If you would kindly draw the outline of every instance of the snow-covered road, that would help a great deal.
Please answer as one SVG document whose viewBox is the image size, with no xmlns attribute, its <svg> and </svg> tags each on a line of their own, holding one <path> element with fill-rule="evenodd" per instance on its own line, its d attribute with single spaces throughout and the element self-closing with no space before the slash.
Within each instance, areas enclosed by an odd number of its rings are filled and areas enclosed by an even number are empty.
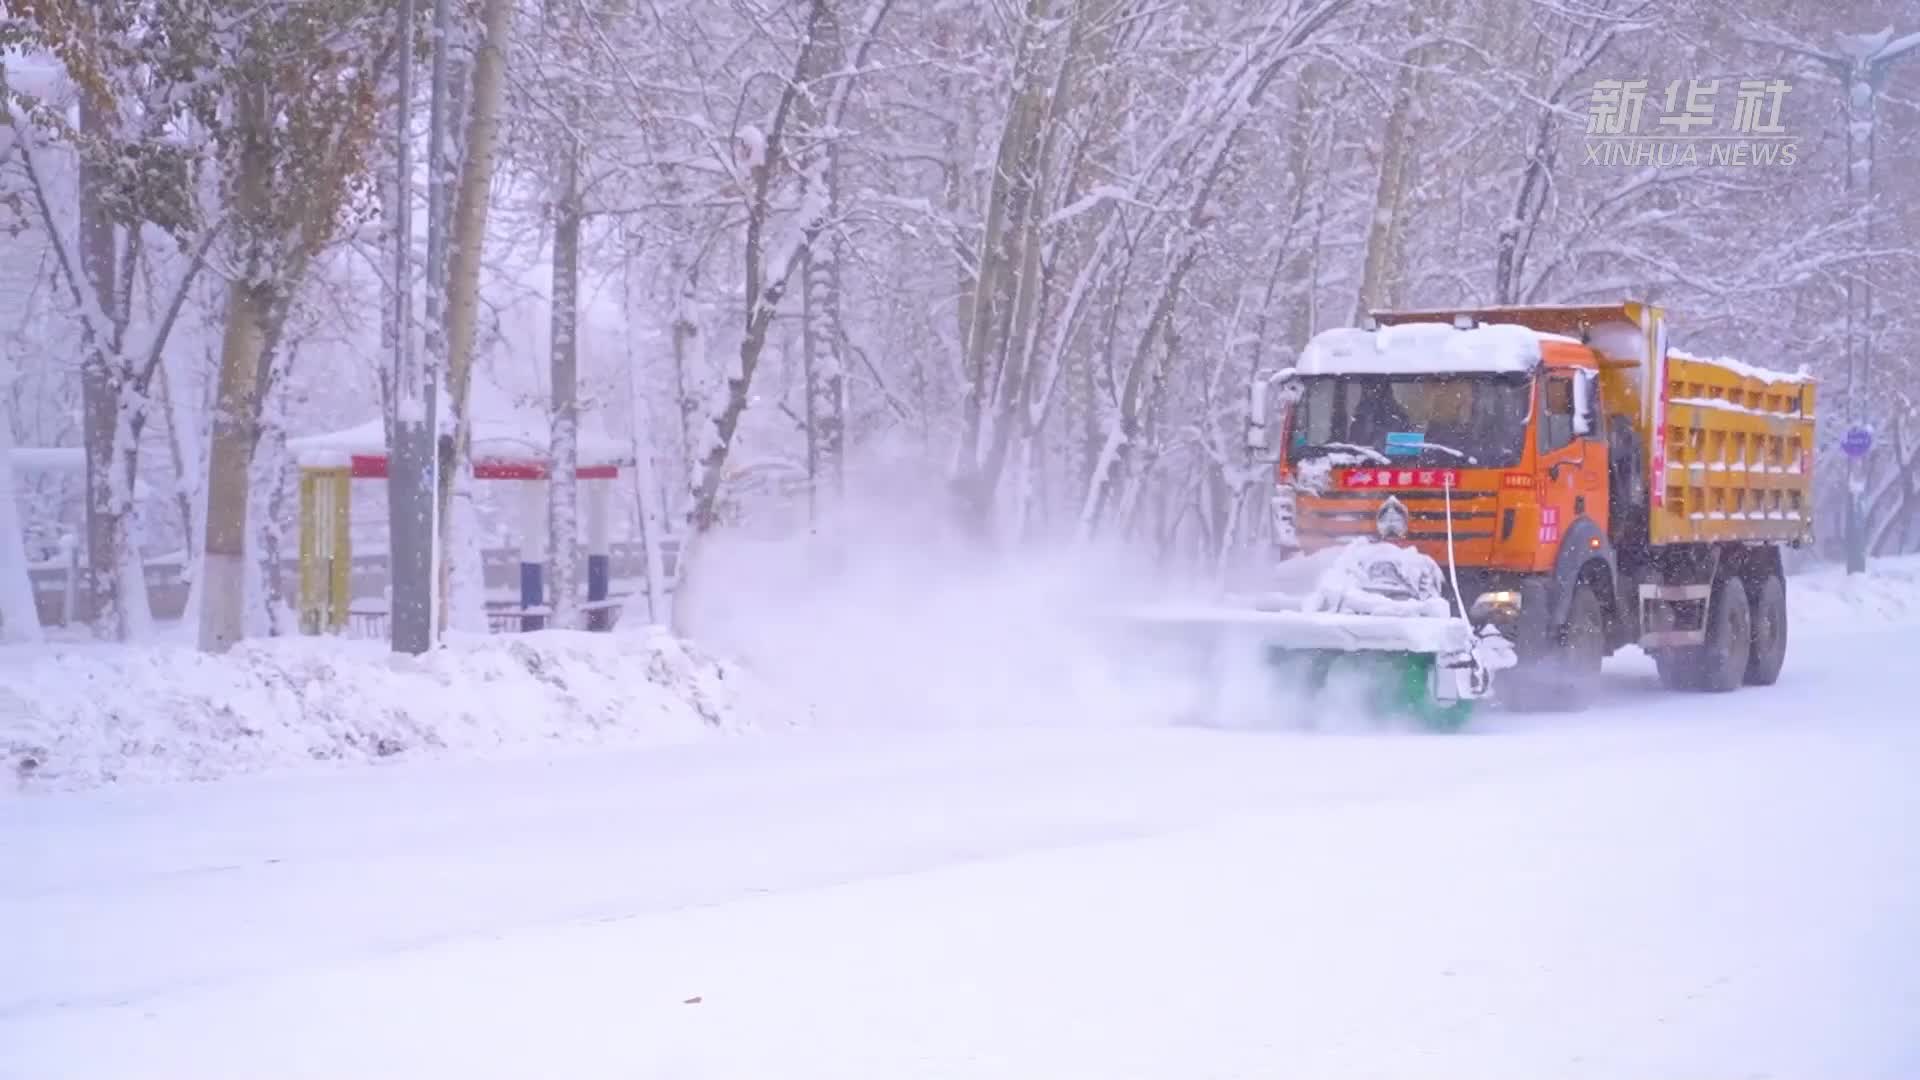
<svg viewBox="0 0 1920 1080">
<path fill-rule="evenodd" d="M 1860 1080 L 1920 1076 L 1920 717 L 1906 672 L 1920 657 L 1920 631 L 1909 627 L 1797 639 L 1780 686 L 1715 697 L 1664 694 L 1638 653 L 1611 662 L 1608 699 L 1580 717 L 1501 719 L 1461 737 L 1311 735 L 1141 728 L 807 733 L 629 753 L 583 752 L 523 762 L 415 762 L 349 772 L 0 800 L 0 1077 L 875 1077 L 1401 1077 Z"/>
</svg>

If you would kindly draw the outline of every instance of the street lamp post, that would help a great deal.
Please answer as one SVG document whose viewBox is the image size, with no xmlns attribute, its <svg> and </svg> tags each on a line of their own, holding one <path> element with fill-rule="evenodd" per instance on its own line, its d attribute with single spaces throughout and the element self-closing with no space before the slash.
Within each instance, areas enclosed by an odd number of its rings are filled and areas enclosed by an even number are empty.
<svg viewBox="0 0 1920 1080">
<path fill-rule="evenodd" d="M 421 363 L 413 345 L 411 266 L 411 79 L 415 0 L 401 0 L 398 173 L 396 282 L 395 411 L 389 460 L 391 643 L 394 651 L 418 655 L 430 649 L 438 638 L 438 572 L 439 387 L 445 350 L 444 299 L 448 164 L 445 159 L 445 132 L 449 123 L 448 46 L 450 7 L 448 0 L 434 0 L 432 32 L 432 75 L 427 153 L 429 185 L 425 363 Z"/>
<path fill-rule="evenodd" d="M 430 542 L 432 499 L 426 498 L 431 455 L 422 448 L 431 444 L 424 405 L 424 382 L 414 346 L 412 228 L 412 125 L 415 0 L 400 0 L 395 219 L 395 324 L 393 392 L 388 461 L 389 507 L 389 629 L 393 651 L 420 655 L 430 646 L 430 594 L 421 593 L 430 575 L 430 563 L 423 569 L 422 560 L 431 558 Z"/>
</svg>

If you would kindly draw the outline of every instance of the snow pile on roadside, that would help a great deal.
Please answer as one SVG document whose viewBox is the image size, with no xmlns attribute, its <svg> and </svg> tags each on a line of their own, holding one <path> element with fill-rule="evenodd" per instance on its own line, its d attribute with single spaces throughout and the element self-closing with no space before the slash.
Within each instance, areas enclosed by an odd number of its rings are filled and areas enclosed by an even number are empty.
<svg viewBox="0 0 1920 1080">
<path fill-rule="evenodd" d="M 544 632 L 530 635 L 451 636 L 446 647 L 418 658 L 395 655 L 382 642 L 319 638 L 289 638 L 247 642 L 220 657 L 174 647 L 32 646 L 0 648 L 0 766 L 31 787 L 85 787 L 108 782 L 200 779 L 335 760 L 368 760 L 421 752 L 475 754 L 497 749 L 564 743 L 664 744 L 692 741 L 769 716 L 744 672 L 699 653 L 660 630 L 627 633 Z"/>
<path fill-rule="evenodd" d="M 1871 560 L 1866 574 L 1848 575 L 1841 566 L 1824 566 L 1788 577 L 1790 634 L 1792 629 L 1845 630 L 1880 623 L 1920 621 L 1920 554 Z"/>
</svg>

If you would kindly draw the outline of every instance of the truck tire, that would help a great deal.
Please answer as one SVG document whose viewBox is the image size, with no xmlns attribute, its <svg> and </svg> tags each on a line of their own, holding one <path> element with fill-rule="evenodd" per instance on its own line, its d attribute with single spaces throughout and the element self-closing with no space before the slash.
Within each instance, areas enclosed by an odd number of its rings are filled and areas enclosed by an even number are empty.
<svg viewBox="0 0 1920 1080">
<path fill-rule="evenodd" d="M 1691 691 L 1699 689 L 1699 674 L 1701 666 L 1698 648 L 1661 648 L 1652 652 L 1661 685 L 1668 690 L 1681 691 Z"/>
<path fill-rule="evenodd" d="M 1569 709 L 1583 709 L 1596 690 L 1601 670 L 1607 651 L 1607 637 L 1604 611 L 1590 584 L 1580 583 L 1575 589 L 1569 611 L 1568 623 L 1563 632 L 1562 659 L 1566 666 L 1565 682 Z"/>
<path fill-rule="evenodd" d="M 1662 687 L 1677 691 L 1727 692 L 1738 688 L 1745 680 L 1753 650 L 1752 609 L 1744 584 L 1736 577 L 1729 576 L 1714 582 L 1706 617 L 1706 641 L 1704 645 L 1657 649 L 1653 654 Z"/>
<path fill-rule="evenodd" d="M 1787 647 L 1788 629 L 1785 587 L 1780 575 L 1769 572 L 1751 596 L 1751 648 L 1744 674 L 1746 685 L 1769 686 L 1775 684 L 1783 665 Z"/>
<path fill-rule="evenodd" d="M 1744 583 L 1736 576 L 1728 575 L 1715 582 L 1709 607 L 1706 644 L 1700 649 L 1699 682 L 1697 689 L 1709 692 L 1723 693 L 1738 689 L 1744 681 L 1753 642 L 1751 608 Z"/>
<path fill-rule="evenodd" d="M 1583 709 L 1594 694 L 1606 651 L 1605 613 L 1591 586 L 1583 582 L 1576 586 L 1570 602 L 1567 622 L 1542 640 L 1520 650 L 1519 665 L 1496 678 L 1499 697 L 1508 708 L 1521 712 L 1571 712 Z"/>
</svg>

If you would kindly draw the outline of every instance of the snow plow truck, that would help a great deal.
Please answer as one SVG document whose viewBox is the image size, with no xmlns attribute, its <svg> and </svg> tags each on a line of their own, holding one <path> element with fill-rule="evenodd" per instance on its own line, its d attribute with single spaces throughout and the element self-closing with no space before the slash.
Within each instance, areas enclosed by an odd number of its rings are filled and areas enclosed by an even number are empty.
<svg viewBox="0 0 1920 1080">
<path fill-rule="evenodd" d="M 1666 688 L 1717 693 L 1774 683 L 1786 658 L 1788 618 L 1782 550 L 1811 541 L 1815 382 L 1803 372 L 1788 375 L 1671 348 L 1665 313 L 1651 304 L 1374 311 L 1362 327 L 1331 329 L 1312 338 L 1292 368 L 1256 379 L 1250 404 L 1249 448 L 1274 477 L 1273 510 L 1279 541 L 1299 558 L 1358 543 L 1417 550 L 1440 566 L 1449 609 L 1472 627 L 1471 641 L 1497 636 L 1513 646 L 1492 693 L 1508 707 L 1526 710 L 1579 708 L 1591 696 L 1603 658 L 1629 644 L 1651 653 Z"/>
</svg>

